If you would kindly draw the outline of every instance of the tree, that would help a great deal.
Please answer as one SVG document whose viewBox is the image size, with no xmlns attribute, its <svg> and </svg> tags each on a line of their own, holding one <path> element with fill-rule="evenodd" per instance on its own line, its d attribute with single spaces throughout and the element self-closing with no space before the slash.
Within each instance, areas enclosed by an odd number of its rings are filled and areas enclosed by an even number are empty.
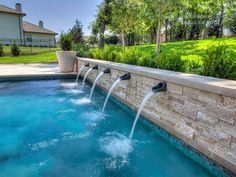
<svg viewBox="0 0 236 177">
<path fill-rule="evenodd" d="M 233 14 L 232 19 L 230 21 L 230 25 L 229 26 L 230 32 L 234 35 L 236 35 L 236 14 Z"/>
<path fill-rule="evenodd" d="M 96 35 L 90 35 L 88 39 L 88 43 L 94 46 L 97 42 L 98 42 L 97 37 Z"/>
<path fill-rule="evenodd" d="M 125 37 L 130 35 L 131 34 L 135 33 L 139 34 L 144 32 L 142 31 L 145 31 L 145 24 L 143 23 L 144 11 L 143 5 L 142 2 L 135 0 L 113 0 L 111 3 L 112 15 L 111 22 L 109 26 L 109 29 L 116 34 L 120 35 L 122 40 L 123 50 L 125 49 Z"/>
<path fill-rule="evenodd" d="M 112 0 L 104 0 L 98 7 L 97 15 L 95 20 L 92 24 L 92 33 L 98 35 L 98 47 L 100 48 L 104 48 L 104 44 L 105 40 L 104 35 L 106 30 L 106 26 L 110 23 L 111 14 L 110 1 Z"/>
<path fill-rule="evenodd" d="M 144 0 L 148 5 L 152 14 L 152 16 L 154 19 L 155 20 L 156 18 L 156 29 L 157 33 L 156 40 L 156 53 L 158 57 L 160 53 L 161 36 L 161 32 L 165 18 L 166 14 L 170 11 L 172 1 L 170 0 Z"/>
<path fill-rule="evenodd" d="M 75 25 L 73 27 L 70 31 L 72 37 L 72 41 L 73 40 L 75 44 L 80 44 L 84 42 L 83 35 L 82 27 L 83 27 L 80 21 L 78 19 L 75 21 Z"/>
<path fill-rule="evenodd" d="M 118 44 L 119 40 L 118 36 L 114 35 L 106 35 L 105 38 L 105 43 L 110 45 L 110 44 L 114 45 Z"/>
</svg>

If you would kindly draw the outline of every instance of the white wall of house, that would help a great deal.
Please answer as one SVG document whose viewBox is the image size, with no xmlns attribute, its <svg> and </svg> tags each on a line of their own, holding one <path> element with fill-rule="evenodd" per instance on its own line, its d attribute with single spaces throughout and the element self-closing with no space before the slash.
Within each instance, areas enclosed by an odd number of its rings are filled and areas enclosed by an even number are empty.
<svg viewBox="0 0 236 177">
<path fill-rule="evenodd" d="M 16 14 L 4 13 L 0 12 L 0 43 L 5 44 L 10 44 L 15 41 L 18 43 L 16 44 L 21 44 L 21 39 L 23 44 L 23 20 L 21 15 Z M 7 39 L 11 39 L 12 40 L 7 40 Z"/>
<path fill-rule="evenodd" d="M 25 45 L 30 46 L 30 45 L 34 46 L 51 47 L 55 47 L 56 45 L 55 40 L 55 36 L 51 34 L 36 33 L 32 33 L 26 32 L 24 33 Z"/>
</svg>

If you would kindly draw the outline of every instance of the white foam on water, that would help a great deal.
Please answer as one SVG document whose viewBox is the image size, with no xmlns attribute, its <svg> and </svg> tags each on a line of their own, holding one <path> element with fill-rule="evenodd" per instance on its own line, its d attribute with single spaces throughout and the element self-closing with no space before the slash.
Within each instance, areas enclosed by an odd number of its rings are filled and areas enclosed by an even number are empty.
<svg viewBox="0 0 236 177">
<path fill-rule="evenodd" d="M 93 112 L 87 112 L 82 115 L 83 118 L 87 120 L 89 120 L 93 122 L 94 122 L 105 119 L 105 117 L 103 113 L 95 111 L 91 111 Z"/>
<path fill-rule="evenodd" d="M 91 100 L 88 98 L 82 98 L 80 99 L 71 99 L 71 101 L 73 104 L 80 105 L 87 104 L 91 103 Z"/>
<path fill-rule="evenodd" d="M 65 101 L 65 98 L 59 98 L 59 100 L 57 101 L 61 102 Z"/>
<path fill-rule="evenodd" d="M 91 125 L 89 126 L 93 128 L 97 126 L 97 124 L 95 123 L 93 123 L 88 125 Z"/>
<path fill-rule="evenodd" d="M 131 153 L 133 149 L 132 145 L 132 141 L 130 139 L 123 135 L 115 132 L 111 132 L 113 133 L 107 133 L 107 136 L 101 139 L 100 140 L 100 146 L 101 150 L 107 154 L 112 156 L 114 158 L 119 158 L 119 157 L 125 160 L 128 158 L 129 153 Z"/>
<path fill-rule="evenodd" d="M 68 110 L 64 110 L 58 111 L 61 113 L 65 113 L 76 112 L 76 110 L 70 109 L 66 109 Z"/>
<path fill-rule="evenodd" d="M 83 91 L 78 89 L 68 89 L 63 91 L 68 94 L 74 94 L 74 95 L 83 93 Z"/>
<path fill-rule="evenodd" d="M 90 133 L 89 132 L 79 133 L 78 134 L 70 132 L 66 132 L 62 134 L 62 139 L 66 141 L 76 140 L 79 139 L 86 138 L 90 136 Z"/>
<path fill-rule="evenodd" d="M 47 161 L 48 160 L 46 160 L 41 162 L 37 165 L 40 167 L 42 167 L 46 165 Z"/>
<path fill-rule="evenodd" d="M 119 169 L 120 169 L 126 165 L 128 165 L 129 162 L 127 160 L 118 158 L 119 159 L 110 158 L 106 158 L 105 160 L 104 158 L 104 163 L 106 168 L 110 170 Z"/>
<path fill-rule="evenodd" d="M 30 146 L 32 151 L 37 151 L 41 149 L 47 148 L 47 147 L 55 145 L 57 143 L 58 143 L 59 140 L 57 139 L 53 139 L 49 141 L 41 141 L 37 143 L 32 145 L 30 143 L 29 147 Z"/>
<path fill-rule="evenodd" d="M 60 86 L 67 88 L 73 88 L 77 86 L 77 83 L 71 82 L 67 83 L 61 83 Z"/>
</svg>

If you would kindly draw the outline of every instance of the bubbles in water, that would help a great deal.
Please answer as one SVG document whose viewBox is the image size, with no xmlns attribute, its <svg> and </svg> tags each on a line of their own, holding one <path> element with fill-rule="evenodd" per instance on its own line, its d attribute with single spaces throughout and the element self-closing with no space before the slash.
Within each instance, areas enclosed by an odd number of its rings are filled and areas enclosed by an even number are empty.
<svg viewBox="0 0 236 177">
<path fill-rule="evenodd" d="M 65 98 L 59 98 L 59 100 L 57 101 L 61 102 L 65 101 Z"/>
<path fill-rule="evenodd" d="M 78 105 L 87 104 L 91 103 L 91 100 L 88 98 L 82 98 L 80 99 L 71 99 L 71 102 L 74 104 Z"/>
<path fill-rule="evenodd" d="M 77 86 L 77 84 L 73 82 L 74 83 L 61 83 L 60 86 L 67 88 L 73 88 Z"/>
<path fill-rule="evenodd" d="M 58 111 L 61 113 L 65 113 L 76 112 L 76 110 L 72 109 L 66 109 L 68 110 L 64 110 Z"/>
<path fill-rule="evenodd" d="M 129 153 L 132 152 L 133 149 L 132 144 L 130 139 L 123 135 L 115 132 L 111 132 L 113 133 L 107 133 L 107 137 L 101 139 L 100 142 L 100 146 L 101 150 L 110 155 L 114 158 L 116 158 L 120 157 L 124 160 L 128 158 Z"/>
<path fill-rule="evenodd" d="M 47 161 L 48 160 L 46 160 L 41 162 L 37 165 L 40 167 L 42 167 L 46 165 Z"/>
<path fill-rule="evenodd" d="M 93 128 L 97 126 L 97 124 L 95 123 L 93 123 L 88 125 L 91 125 L 89 126 Z"/>
<path fill-rule="evenodd" d="M 83 118 L 87 120 L 89 120 L 93 122 L 99 121 L 100 120 L 105 119 L 104 113 L 103 115 L 101 112 L 93 111 L 91 112 L 87 112 L 82 115 Z"/>
<path fill-rule="evenodd" d="M 34 151 L 38 151 L 39 149 L 43 149 L 56 144 L 57 142 L 58 144 L 58 139 L 53 139 L 49 141 L 41 141 L 37 143 L 32 145 L 31 144 L 28 146 L 31 146 L 31 150 Z"/>
<path fill-rule="evenodd" d="M 114 169 L 118 170 L 116 169 L 120 169 L 129 163 L 128 162 L 128 161 L 124 159 L 118 159 L 110 158 L 106 158 L 104 161 L 105 167 L 110 170 L 114 170 Z"/>
<path fill-rule="evenodd" d="M 64 90 L 65 93 L 70 94 L 75 94 L 73 95 L 77 94 L 80 94 L 84 92 L 82 90 L 74 89 L 67 89 L 69 90 Z"/>
<path fill-rule="evenodd" d="M 84 138 L 86 138 L 91 135 L 90 134 L 89 132 L 80 133 L 78 134 L 70 132 L 66 132 L 62 134 L 63 140 L 74 140 Z"/>
</svg>

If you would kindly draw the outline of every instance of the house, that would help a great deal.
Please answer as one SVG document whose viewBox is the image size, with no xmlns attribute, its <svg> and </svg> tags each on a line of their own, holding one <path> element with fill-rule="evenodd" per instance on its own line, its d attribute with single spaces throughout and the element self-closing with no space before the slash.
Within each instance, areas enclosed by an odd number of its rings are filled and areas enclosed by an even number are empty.
<svg viewBox="0 0 236 177">
<path fill-rule="evenodd" d="M 39 24 L 37 25 L 24 21 L 23 22 L 23 17 L 27 15 L 23 11 L 22 13 L 22 8 L 20 3 L 16 3 L 15 8 L 15 9 L 10 8 L 3 5 L 0 5 L 0 43 L 6 45 L 10 45 L 14 42 L 15 42 L 19 45 L 32 46 L 51 47 L 55 47 L 56 45 L 56 41 L 55 37 L 57 33 L 52 31 L 45 28 L 44 29 L 43 21 L 39 21 Z"/>
</svg>

